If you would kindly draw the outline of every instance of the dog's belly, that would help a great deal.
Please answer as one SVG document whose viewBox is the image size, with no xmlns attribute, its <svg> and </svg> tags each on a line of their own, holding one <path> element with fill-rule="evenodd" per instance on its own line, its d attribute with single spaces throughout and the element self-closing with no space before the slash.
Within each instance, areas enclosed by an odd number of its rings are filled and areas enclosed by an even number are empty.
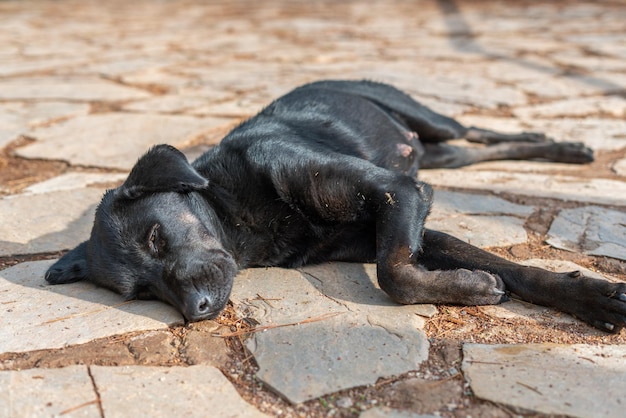
<svg viewBox="0 0 626 418">
<path fill-rule="evenodd" d="M 283 223 L 275 219 L 266 223 L 255 222 L 255 226 L 241 224 L 237 225 L 231 236 L 233 244 L 233 253 L 241 268 L 254 267 L 279 267 L 294 268 L 306 264 L 335 261 L 374 262 L 376 253 L 375 244 L 375 228 L 373 224 L 363 223 L 315 224 L 303 217 L 294 213 L 282 217 Z"/>
</svg>

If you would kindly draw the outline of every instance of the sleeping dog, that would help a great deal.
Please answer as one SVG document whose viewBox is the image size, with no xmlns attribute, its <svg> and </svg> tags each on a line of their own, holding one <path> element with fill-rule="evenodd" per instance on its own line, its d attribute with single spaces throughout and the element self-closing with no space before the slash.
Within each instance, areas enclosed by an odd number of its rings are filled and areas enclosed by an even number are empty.
<svg viewBox="0 0 626 418">
<path fill-rule="evenodd" d="M 616 332 L 626 325 L 626 283 L 612 283 L 583 276 L 580 272 L 556 273 L 507 261 L 446 234 L 423 227 L 434 195 L 430 186 L 417 180 L 418 168 L 457 167 L 488 160 L 515 159 L 539 159 L 570 163 L 592 162 L 593 152 L 579 143 L 556 143 L 537 133 L 504 134 L 481 128 L 467 127 L 420 104 L 390 85 L 364 81 L 321 81 L 300 87 L 275 101 L 228 134 L 221 143 L 190 164 L 179 150 L 167 145 L 157 145 L 140 158 L 121 187 L 106 192 L 97 210 L 90 238 L 60 258 L 46 273 L 46 281 L 55 284 L 86 280 L 108 288 L 128 298 L 157 298 L 178 308 L 189 322 L 216 317 L 227 303 L 235 275 L 240 269 L 262 266 L 294 267 L 330 261 L 376 262 L 379 286 L 394 300 L 402 304 L 429 303 L 473 305 L 499 304 L 512 292 L 524 300 L 565 311 L 604 331 Z M 445 142 L 460 137 L 483 145 L 461 148 Z"/>
</svg>

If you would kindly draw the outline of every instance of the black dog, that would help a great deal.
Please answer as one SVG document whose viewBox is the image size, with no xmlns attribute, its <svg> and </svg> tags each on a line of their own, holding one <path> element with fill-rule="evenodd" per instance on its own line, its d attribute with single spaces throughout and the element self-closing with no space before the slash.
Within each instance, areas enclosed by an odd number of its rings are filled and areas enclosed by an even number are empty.
<svg viewBox="0 0 626 418">
<path fill-rule="evenodd" d="M 506 290 L 529 302 L 559 308 L 603 330 L 616 332 L 626 325 L 626 285 L 583 277 L 579 272 L 555 273 L 510 262 L 442 233 L 423 228 L 432 201 L 431 187 L 415 179 L 419 167 L 456 167 L 485 160 L 537 158 L 579 164 L 593 160 L 592 151 L 577 143 L 554 143 L 541 134 L 529 133 L 507 135 L 478 128 L 468 128 L 421 105 L 391 86 L 371 82 L 323 81 L 303 86 L 276 100 L 256 116 L 237 127 L 221 143 L 190 165 L 182 153 L 167 145 L 156 146 L 139 160 L 122 186 L 107 192 L 98 208 L 90 239 L 66 254 L 49 269 L 45 278 L 53 285 L 86 279 L 130 298 L 157 298 L 176 306 L 190 322 L 217 316 L 227 303 L 233 279 L 239 269 L 257 266 L 293 267 L 332 260 L 376 263 L 380 287 L 399 303 L 496 304 L 506 299 Z M 467 148 L 454 147 L 443 142 L 457 137 L 489 145 Z"/>
</svg>

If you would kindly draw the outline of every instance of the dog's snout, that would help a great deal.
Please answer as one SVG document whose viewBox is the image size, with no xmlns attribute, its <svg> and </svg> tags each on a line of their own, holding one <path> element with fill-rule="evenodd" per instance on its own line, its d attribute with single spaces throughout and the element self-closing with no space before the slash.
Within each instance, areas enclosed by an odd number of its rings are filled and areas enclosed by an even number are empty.
<svg viewBox="0 0 626 418">
<path fill-rule="evenodd" d="M 196 312 L 198 316 L 203 316 L 209 313 L 210 313 L 210 309 L 211 305 L 209 300 L 208 297 L 201 297 L 197 304 L 196 308 Z"/>
<path fill-rule="evenodd" d="M 214 318 L 218 316 L 221 310 L 221 306 L 217 308 L 209 295 L 197 295 L 192 301 L 191 299 L 186 307 L 184 314 L 187 320 L 191 322 Z"/>
</svg>

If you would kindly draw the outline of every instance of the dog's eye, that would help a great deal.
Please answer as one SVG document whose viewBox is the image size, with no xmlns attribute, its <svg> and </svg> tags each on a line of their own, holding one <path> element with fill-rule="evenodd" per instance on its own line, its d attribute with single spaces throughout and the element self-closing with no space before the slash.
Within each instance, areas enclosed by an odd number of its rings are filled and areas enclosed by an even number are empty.
<svg viewBox="0 0 626 418">
<path fill-rule="evenodd" d="M 165 241 L 162 237 L 160 232 L 160 228 L 161 228 L 160 224 L 155 224 L 150 231 L 149 237 L 148 244 L 150 251 L 156 255 L 160 254 L 164 251 L 165 247 Z"/>
</svg>

